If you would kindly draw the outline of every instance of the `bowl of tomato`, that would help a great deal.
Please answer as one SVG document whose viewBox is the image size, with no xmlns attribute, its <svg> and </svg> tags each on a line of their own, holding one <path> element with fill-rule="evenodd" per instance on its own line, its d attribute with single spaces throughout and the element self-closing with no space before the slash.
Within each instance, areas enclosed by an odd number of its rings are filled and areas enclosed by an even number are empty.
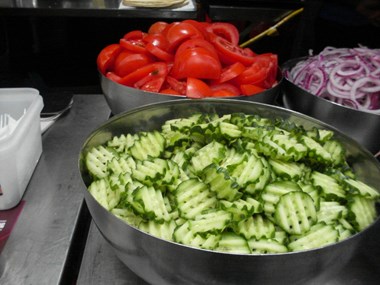
<svg viewBox="0 0 380 285">
<path fill-rule="evenodd" d="M 270 52 L 257 55 L 251 48 L 243 48 L 239 46 L 239 30 L 231 23 L 217 22 L 211 23 L 192 20 L 185 20 L 180 22 L 167 23 L 162 21 L 152 24 L 147 31 L 135 30 L 128 32 L 116 43 L 111 44 L 103 48 L 98 55 L 97 62 L 102 90 L 113 113 L 117 114 L 142 105 L 183 98 L 199 99 L 204 98 L 229 98 L 246 100 L 270 104 L 274 104 L 279 93 L 282 80 L 282 74 L 278 64 L 278 58 L 276 54 Z"/>
</svg>

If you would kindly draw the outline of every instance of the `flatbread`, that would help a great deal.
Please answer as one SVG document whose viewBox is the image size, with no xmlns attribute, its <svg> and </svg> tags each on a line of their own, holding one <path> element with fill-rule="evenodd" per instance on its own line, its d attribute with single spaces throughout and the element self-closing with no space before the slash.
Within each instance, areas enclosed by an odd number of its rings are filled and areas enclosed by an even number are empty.
<svg viewBox="0 0 380 285">
<path fill-rule="evenodd" d="M 174 6 L 178 7 L 187 4 L 188 0 L 122 0 L 124 5 L 126 6 L 139 7 L 158 8 Z"/>
</svg>

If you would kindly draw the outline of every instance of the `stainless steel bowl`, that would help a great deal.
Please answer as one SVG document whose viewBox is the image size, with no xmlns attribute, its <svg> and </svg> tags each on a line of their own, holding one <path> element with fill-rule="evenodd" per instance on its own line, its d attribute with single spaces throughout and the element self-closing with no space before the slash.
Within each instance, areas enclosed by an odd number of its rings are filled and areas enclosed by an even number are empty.
<svg viewBox="0 0 380 285">
<path fill-rule="evenodd" d="M 109 79 L 102 74 L 100 74 L 100 80 L 102 91 L 113 114 L 117 114 L 148 104 L 156 103 L 181 99 L 187 99 L 183 96 L 167 95 L 156 93 L 148 92 L 122 85 L 115 82 Z M 283 78 L 281 70 L 279 68 L 277 79 L 278 83 L 277 85 L 258 94 L 250 96 L 244 96 L 230 97 L 230 99 L 247 100 L 247 101 L 258 102 L 269 104 L 274 104 L 280 92 Z"/>
<path fill-rule="evenodd" d="M 326 280 L 345 266 L 352 256 L 363 237 L 367 235 L 368 231 L 373 225 L 361 232 L 341 242 L 320 248 L 306 251 L 282 254 L 252 255 L 222 253 L 193 248 L 154 237 L 130 226 L 110 213 L 97 202 L 87 190 L 90 180 L 84 164 L 84 157 L 89 149 L 105 142 L 112 137 L 124 133 L 158 129 L 165 120 L 191 115 L 196 112 L 226 114 L 234 112 L 243 112 L 247 114 L 258 114 L 262 116 L 284 118 L 308 128 L 315 126 L 335 130 L 337 138 L 341 140 L 347 150 L 347 155 L 352 166 L 362 180 L 372 185 L 380 185 L 380 164 L 371 154 L 352 139 L 326 124 L 302 114 L 283 108 L 260 103 L 235 100 L 202 99 L 204 100 L 180 100 L 147 105 L 115 116 L 97 129 L 88 137 L 81 150 L 79 161 L 80 170 L 84 184 L 81 188 L 84 194 L 85 200 L 94 221 L 103 236 L 113 248 L 119 259 L 135 273 L 143 279 L 152 284 L 308 284 L 312 281 L 316 284 L 324 284 Z M 380 223 L 378 218 L 374 224 Z"/>
<path fill-rule="evenodd" d="M 312 117 L 316 118 L 337 128 L 342 132 L 355 139 L 356 140 L 374 154 L 380 151 L 380 115 L 379 115 L 357 110 L 337 104 L 326 99 L 318 97 L 294 84 L 284 76 L 282 88 L 284 105 L 291 109 L 305 114 Z M 293 68 L 297 63 L 306 59 L 305 57 L 289 60 L 282 65 L 282 69 L 284 74 Z"/>
</svg>

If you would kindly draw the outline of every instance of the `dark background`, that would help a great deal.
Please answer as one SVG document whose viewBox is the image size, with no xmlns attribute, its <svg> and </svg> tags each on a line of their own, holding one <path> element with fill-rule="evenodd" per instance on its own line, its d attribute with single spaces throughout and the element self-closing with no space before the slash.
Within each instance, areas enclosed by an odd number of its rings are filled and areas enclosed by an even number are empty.
<svg viewBox="0 0 380 285">
<path fill-rule="evenodd" d="M 28 14 L 28 10 L 24 8 L 23 13 L 11 13 L 17 9 L 4 12 L 0 6 L 0 50 L 0 88 L 9 87 L 33 87 L 39 89 L 45 100 L 45 105 L 51 105 L 55 102 L 64 101 L 72 94 L 88 94 L 101 93 L 96 65 L 96 57 L 100 50 L 108 44 L 117 42 L 126 32 L 134 29 L 145 30 L 155 21 L 162 20 L 169 22 L 182 19 L 161 19 L 159 13 L 154 17 L 144 18 L 103 16 L 89 17 L 85 14 L 72 16 L 66 14 L 49 16 L 49 12 Z M 311 49 L 316 54 L 326 46 L 343 47 L 354 47 L 360 44 L 372 48 L 380 48 L 380 31 L 379 0 L 350 1 L 319 1 L 315 0 L 295 1 L 256 1 L 252 0 L 218 1 L 200 1 L 202 9 L 199 17 L 200 21 L 206 15 L 219 21 L 229 21 L 237 25 L 242 33 L 242 40 L 246 40 L 274 24 L 276 18 L 254 11 L 264 9 L 268 10 L 305 8 L 304 12 L 281 27 L 278 35 L 264 38 L 250 47 L 257 53 L 272 52 L 279 54 L 280 64 L 291 58 L 307 55 Z M 223 12 L 218 12 L 220 7 L 224 8 Z"/>
</svg>

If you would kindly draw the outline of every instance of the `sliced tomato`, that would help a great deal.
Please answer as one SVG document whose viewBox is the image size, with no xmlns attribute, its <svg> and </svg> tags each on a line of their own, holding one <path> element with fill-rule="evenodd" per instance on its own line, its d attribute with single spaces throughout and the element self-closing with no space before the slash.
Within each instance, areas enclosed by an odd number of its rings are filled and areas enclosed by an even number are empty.
<svg viewBox="0 0 380 285">
<path fill-rule="evenodd" d="M 237 28 L 233 24 L 225 22 L 213 22 L 207 27 L 207 31 L 221 37 L 236 46 L 239 44 L 239 32 Z"/>
<path fill-rule="evenodd" d="M 253 63 L 252 65 L 248 67 L 236 78 L 239 85 L 244 84 L 254 84 L 259 85 L 263 82 L 264 82 L 267 77 L 268 73 L 268 69 L 260 64 L 258 63 Z"/>
<path fill-rule="evenodd" d="M 218 82 L 221 83 L 229 81 L 235 78 L 241 74 L 242 73 L 243 73 L 246 68 L 243 64 L 239 62 L 235 62 L 235 63 L 224 68 L 223 69 L 219 79 Z"/>
<path fill-rule="evenodd" d="M 272 87 L 276 80 L 278 64 L 277 61 L 277 55 L 272 54 L 268 53 L 264 54 L 258 55 L 254 57 L 254 61 L 251 66 L 247 67 L 245 71 L 238 76 L 237 79 L 238 84 L 253 84 L 267 89 Z"/>
<path fill-rule="evenodd" d="M 192 19 L 187 19 L 182 21 L 184 23 L 188 23 L 192 25 L 196 28 L 202 33 L 205 38 L 207 38 L 208 34 L 207 28 L 212 24 L 208 22 L 197 21 Z"/>
<path fill-rule="evenodd" d="M 171 71 L 171 75 L 177 79 L 182 79 L 187 77 L 191 77 L 205 79 L 215 79 L 219 78 L 222 69 L 221 64 L 207 49 L 200 47 L 196 47 L 192 48 L 186 49 L 179 54 L 177 53 L 175 57 L 173 66 Z"/>
<path fill-rule="evenodd" d="M 109 71 L 113 69 L 113 66 L 116 58 L 121 51 L 122 50 L 119 44 L 112 44 L 107 46 L 101 50 L 97 57 L 97 66 L 100 72 L 104 75 Z"/>
<path fill-rule="evenodd" d="M 123 37 L 125 40 L 142 40 L 147 34 L 145 33 L 140 30 L 134 30 L 132 31 L 131 31 L 125 34 Z"/>
<path fill-rule="evenodd" d="M 182 22 L 176 24 L 171 26 L 166 32 L 166 35 L 165 35 L 168 40 L 170 45 L 169 48 L 169 52 L 174 51 L 180 44 L 181 43 L 187 39 L 192 38 L 204 38 L 202 32 L 200 31 L 191 24 Z"/>
<path fill-rule="evenodd" d="M 166 89 L 162 89 L 159 93 L 163 94 L 172 95 L 183 95 L 171 88 L 164 88 Z"/>
<path fill-rule="evenodd" d="M 255 57 L 255 62 L 257 62 L 268 69 L 268 73 L 266 81 L 269 87 L 268 88 L 272 86 L 276 81 L 277 80 L 278 62 L 278 57 L 276 54 L 270 53 L 263 53 L 265 54 L 260 54 Z"/>
<path fill-rule="evenodd" d="M 161 34 L 169 24 L 167 22 L 161 21 L 157 21 L 150 26 L 148 30 L 148 34 Z"/>
<path fill-rule="evenodd" d="M 144 53 L 148 52 L 146 51 L 145 42 L 142 40 L 144 39 L 132 39 L 128 40 L 124 38 L 121 38 L 119 42 L 120 46 L 132 52 L 139 53 Z"/>
<path fill-rule="evenodd" d="M 215 35 L 211 35 L 210 40 L 218 52 L 221 62 L 228 65 L 232 64 L 236 62 L 241 62 L 243 65 L 248 66 L 252 64 L 254 60 L 254 56 L 253 56 L 248 52 L 244 49 L 239 47 L 239 46 L 233 44 L 221 37 Z"/>
<path fill-rule="evenodd" d="M 156 92 L 156 93 L 160 92 L 161 89 L 165 80 L 165 76 L 161 75 L 151 75 L 151 74 L 146 77 L 135 83 L 135 87 L 139 88 L 140 90 L 152 92 Z"/>
<path fill-rule="evenodd" d="M 166 82 L 167 82 L 171 89 L 175 90 L 178 94 L 185 95 L 186 93 L 186 82 L 184 81 L 180 81 L 169 75 L 166 78 Z"/>
<path fill-rule="evenodd" d="M 212 44 L 206 40 L 205 39 L 197 38 L 195 39 L 189 39 L 180 44 L 181 45 L 177 48 L 176 53 L 179 57 L 184 50 L 191 48 L 197 47 L 201 47 L 207 49 L 214 58 L 215 56 L 215 59 L 219 60 L 218 54 L 216 50 Z"/>
<path fill-rule="evenodd" d="M 257 94 L 262 92 L 266 90 L 266 89 L 256 85 L 252 84 L 243 84 L 239 86 L 242 92 L 242 94 L 248 96 Z"/>
<path fill-rule="evenodd" d="M 150 43 L 149 42 L 146 46 L 146 50 L 152 55 L 156 57 L 158 60 L 166 62 L 171 62 L 174 60 L 174 56 L 173 55 L 158 47 Z"/>
<path fill-rule="evenodd" d="M 162 62 L 155 62 L 144 66 L 134 71 L 123 77 L 119 80 L 119 83 L 124 85 L 133 87 L 136 83 L 137 82 L 138 82 L 141 87 L 143 84 L 142 79 L 147 77 L 148 75 L 152 79 L 156 76 L 161 76 L 165 77 L 167 74 L 167 67 L 166 63 Z"/>
<path fill-rule="evenodd" d="M 139 68 L 144 66 L 154 61 L 153 60 L 153 59 L 147 55 L 143 53 L 133 53 L 129 51 L 125 50 L 118 55 L 118 56 L 115 61 L 114 66 L 114 72 L 121 77 L 123 77 L 134 71 Z"/>
<path fill-rule="evenodd" d="M 188 77 L 187 80 L 186 96 L 190 98 L 195 98 L 193 99 L 200 98 L 209 97 L 212 95 L 212 91 L 210 87 L 203 81 L 199 79 L 190 77 Z"/>
<path fill-rule="evenodd" d="M 241 95 L 241 92 L 239 88 L 234 85 L 230 83 L 222 83 L 220 84 L 216 84 L 210 85 L 210 87 L 213 93 L 212 92 L 212 97 L 232 97 Z"/>
<path fill-rule="evenodd" d="M 146 44 L 150 43 L 155 46 L 158 47 L 163 50 L 167 51 L 169 47 L 169 43 L 165 36 L 164 36 L 161 34 L 148 34 L 147 36 L 143 38 L 143 40 Z"/>
</svg>

